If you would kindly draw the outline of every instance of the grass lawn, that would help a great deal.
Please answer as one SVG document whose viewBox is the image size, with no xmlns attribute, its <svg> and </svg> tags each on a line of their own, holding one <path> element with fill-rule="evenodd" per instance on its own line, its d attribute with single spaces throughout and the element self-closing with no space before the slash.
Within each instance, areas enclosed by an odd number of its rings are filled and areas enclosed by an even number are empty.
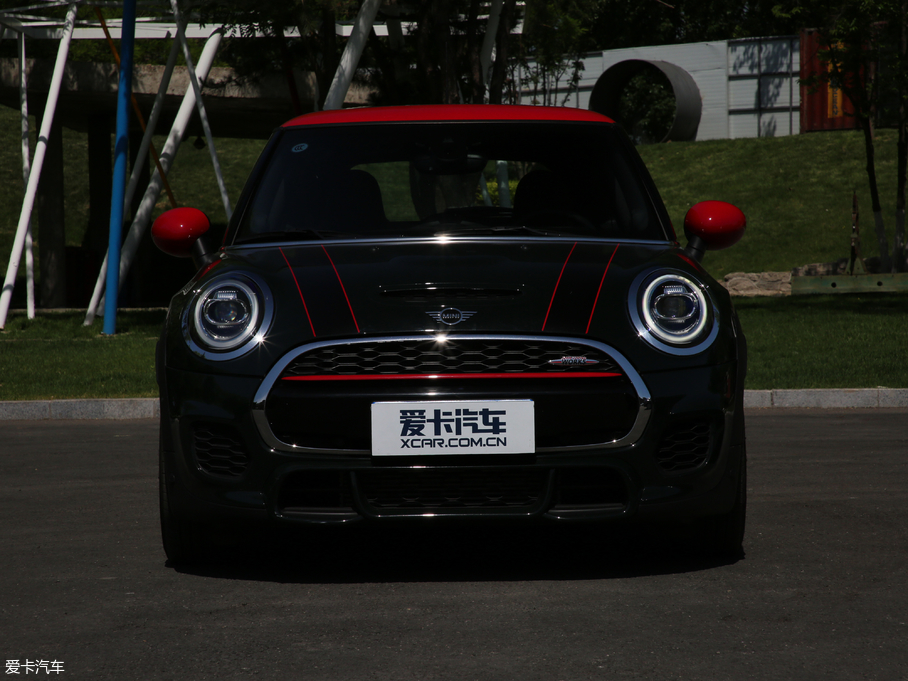
<svg viewBox="0 0 908 681">
<path fill-rule="evenodd" d="M 855 131 L 838 131 L 785 137 L 674 143 L 638 147 L 661 193 L 682 243 L 684 213 L 698 200 L 717 199 L 734 203 L 745 213 L 748 223 L 744 239 L 731 249 L 707 254 L 704 263 L 717 280 L 732 272 L 788 271 L 803 264 L 834 261 L 849 255 L 853 191 L 858 195 L 863 256 L 878 255 L 865 164 L 862 133 Z M 888 230 L 890 252 L 894 230 L 896 174 L 896 130 L 877 130 L 876 161 L 884 220 Z"/>
<path fill-rule="evenodd" d="M 908 293 L 867 294 L 847 294 L 769 298 L 734 299 L 748 343 L 749 357 L 747 389 L 908 387 L 908 369 L 905 346 L 908 335 Z"/>
<path fill-rule="evenodd" d="M 908 364 L 905 360 L 904 342 L 908 335 L 908 294 L 886 294 L 866 295 L 844 294 L 782 298 L 736 299 L 736 304 L 749 344 L 749 368 L 747 389 L 816 388 L 908 387 Z M 118 332 L 114 337 L 101 336 L 102 320 L 87 328 L 82 326 L 83 312 L 44 313 L 31 322 L 21 312 L 11 316 L 6 329 L 0 335 L 0 400 L 14 400 L 111 397 L 152 397 L 158 395 L 154 377 L 154 349 L 165 314 L 163 310 L 121 311 L 117 320 Z"/>
<path fill-rule="evenodd" d="M 154 351 L 165 317 L 164 310 L 138 311 L 123 310 L 117 315 L 117 335 L 102 336 L 103 319 L 98 318 L 91 327 L 83 327 L 84 312 L 40 313 L 34 321 L 21 312 L 11 314 L 6 327 L 0 334 L 0 400 L 145 397 L 156 397 L 158 393 L 154 375 Z"/>
<path fill-rule="evenodd" d="M 784 271 L 806 263 L 831 261 L 848 255 L 852 191 L 858 191 L 865 258 L 877 254 L 865 172 L 862 139 L 859 132 L 827 132 L 788 137 L 663 144 L 639 148 L 658 185 L 679 235 L 687 209 L 699 200 L 720 199 L 737 204 L 749 218 L 744 240 L 730 250 L 706 254 L 705 265 L 717 279 L 732 271 Z M 736 299 L 736 303 L 750 344 L 749 389 L 800 388 L 908 387 L 908 364 L 903 360 L 908 328 L 908 293 L 795 297 L 784 299 Z M 120 312 L 116 337 L 102 337 L 100 319 L 90 328 L 81 327 L 84 313 L 39 313 L 39 319 L 29 322 L 22 313 L 13 313 L 0 336 L 0 400 L 61 398 L 154 396 L 153 353 L 164 313 L 160 311 Z M 11 249 L 23 194 L 17 111 L 0 106 L 0 201 L 0 252 L 5 266 Z M 179 203 L 205 210 L 216 223 L 225 220 L 224 211 L 207 150 L 183 144 L 169 177 Z M 88 217 L 87 146 L 85 136 L 64 129 L 65 221 L 67 244 L 78 246 L 85 240 Z M 265 141 L 218 139 L 217 146 L 230 198 L 234 202 Z M 891 234 L 893 227 L 895 171 L 895 131 L 878 130 L 877 160 L 884 214 Z M 24 306 L 23 266 L 12 305 Z M 159 212 L 167 208 L 166 199 L 158 201 Z"/>
</svg>

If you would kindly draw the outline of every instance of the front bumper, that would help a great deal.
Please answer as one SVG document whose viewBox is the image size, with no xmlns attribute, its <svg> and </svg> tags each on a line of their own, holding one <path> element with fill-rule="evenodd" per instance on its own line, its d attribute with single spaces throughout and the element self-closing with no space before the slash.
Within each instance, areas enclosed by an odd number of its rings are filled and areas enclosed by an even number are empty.
<svg viewBox="0 0 908 681">
<path fill-rule="evenodd" d="M 368 452 L 339 452 L 304 450 L 275 446 L 250 407 L 261 394 L 261 381 L 255 378 L 203 375 L 166 368 L 166 404 L 163 412 L 162 451 L 173 474 L 176 500 L 186 513 L 198 518 L 268 520 L 287 523 L 340 524 L 363 520 L 394 521 L 409 518 L 474 518 L 629 521 L 633 519 L 682 520 L 726 512 L 734 502 L 735 483 L 744 451 L 741 390 L 734 364 L 639 375 L 647 390 L 644 425 L 630 437 L 596 446 L 564 447 L 523 455 L 397 458 L 373 459 Z"/>
</svg>

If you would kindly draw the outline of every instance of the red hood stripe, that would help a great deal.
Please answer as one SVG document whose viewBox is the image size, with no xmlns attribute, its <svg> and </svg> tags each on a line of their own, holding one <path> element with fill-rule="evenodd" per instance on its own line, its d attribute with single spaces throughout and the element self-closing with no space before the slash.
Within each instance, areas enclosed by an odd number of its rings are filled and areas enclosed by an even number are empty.
<svg viewBox="0 0 908 681">
<path fill-rule="evenodd" d="M 309 322 L 313 337 L 316 337 L 316 335 L 312 321 L 300 286 L 294 271 L 281 247 L 278 249 L 287 265 L 299 293 L 307 318 Z"/>
<path fill-rule="evenodd" d="M 554 288 L 542 327 L 542 331 L 545 331 L 545 329 L 558 288 L 568 262 L 576 247 L 577 243 L 575 241 L 566 259 L 565 260 L 560 272 Z"/>
<path fill-rule="evenodd" d="M 585 332 L 587 334 L 589 333 L 589 329 L 591 325 L 592 320 L 601 291 L 601 289 L 611 263 L 621 244 L 617 244 L 607 264 L 602 276 L 591 311 L 587 326 Z"/>
<path fill-rule="evenodd" d="M 331 257 L 326 248 L 322 245 L 323 250 L 334 270 L 346 300 L 350 313 L 355 325 L 357 333 L 360 333 L 360 329 L 351 305 L 350 301 L 339 273 Z"/>
</svg>

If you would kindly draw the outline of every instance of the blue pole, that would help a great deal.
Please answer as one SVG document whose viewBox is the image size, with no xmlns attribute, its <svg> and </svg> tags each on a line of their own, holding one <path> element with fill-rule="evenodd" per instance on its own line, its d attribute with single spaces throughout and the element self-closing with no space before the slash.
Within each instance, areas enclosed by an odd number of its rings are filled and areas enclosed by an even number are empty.
<svg viewBox="0 0 908 681">
<path fill-rule="evenodd" d="M 128 156 L 129 107 L 131 95 L 136 7 L 136 0 L 124 0 L 121 39 L 116 136 L 111 206 L 104 323 L 103 334 L 114 335 L 116 331 L 116 318 L 119 284 L 120 257 Z"/>
</svg>

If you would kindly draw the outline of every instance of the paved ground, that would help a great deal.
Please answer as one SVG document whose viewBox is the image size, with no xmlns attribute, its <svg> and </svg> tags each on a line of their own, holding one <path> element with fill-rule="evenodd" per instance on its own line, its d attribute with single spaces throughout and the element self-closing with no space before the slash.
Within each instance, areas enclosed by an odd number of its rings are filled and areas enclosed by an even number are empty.
<svg viewBox="0 0 908 681">
<path fill-rule="evenodd" d="M 60 662 L 60 678 L 87 679 L 495 679 L 800 679 L 908 679 L 908 410 L 773 410 L 749 413 L 750 509 L 745 558 L 732 564 L 705 563 L 652 535 L 642 538 L 582 532 L 457 532 L 385 533 L 374 536 L 289 536 L 294 545 L 255 561 L 186 573 L 165 565 L 156 523 L 156 425 L 153 420 L 9 421 L 0 424 L 0 547 L 0 644 L 4 660 Z"/>
</svg>

